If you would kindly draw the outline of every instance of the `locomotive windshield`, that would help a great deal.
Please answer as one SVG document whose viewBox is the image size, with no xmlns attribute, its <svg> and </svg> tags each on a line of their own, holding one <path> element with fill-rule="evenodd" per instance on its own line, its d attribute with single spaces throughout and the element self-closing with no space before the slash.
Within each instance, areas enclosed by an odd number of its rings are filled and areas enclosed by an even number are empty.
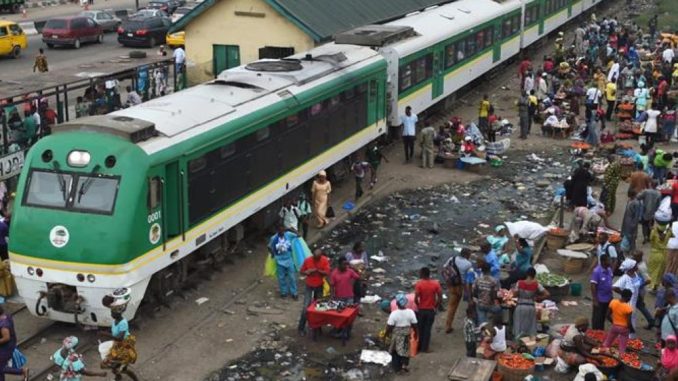
<svg viewBox="0 0 678 381">
<path fill-rule="evenodd" d="M 120 181 L 119 177 L 110 177 L 94 174 L 87 174 L 69 173 L 56 171 L 32 170 L 29 177 L 23 201 L 24 205 L 91 213 L 112 214 Z"/>
</svg>

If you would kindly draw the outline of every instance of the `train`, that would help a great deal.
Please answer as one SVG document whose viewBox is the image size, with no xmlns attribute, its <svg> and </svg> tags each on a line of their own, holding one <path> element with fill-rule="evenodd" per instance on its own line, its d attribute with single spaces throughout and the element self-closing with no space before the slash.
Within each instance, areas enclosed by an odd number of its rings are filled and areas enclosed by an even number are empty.
<svg viewBox="0 0 678 381">
<path fill-rule="evenodd" d="M 124 286 L 132 293 L 124 316 L 132 320 L 143 302 L 166 303 L 169 296 L 209 269 L 225 261 L 232 246 L 244 237 L 244 226 L 323 169 L 332 166 L 398 125 L 405 105 L 419 113 L 454 96 L 455 92 L 603 0 L 460 0 L 418 12 L 384 24 L 366 26 L 337 35 L 335 41 L 287 58 L 261 60 L 221 72 L 215 80 L 106 115 L 81 118 L 53 128 L 53 134 L 40 140 L 29 151 L 18 182 L 10 229 L 9 256 L 18 291 L 32 314 L 52 320 L 102 326 L 112 324 L 109 310 L 102 304 L 103 297 Z"/>
</svg>

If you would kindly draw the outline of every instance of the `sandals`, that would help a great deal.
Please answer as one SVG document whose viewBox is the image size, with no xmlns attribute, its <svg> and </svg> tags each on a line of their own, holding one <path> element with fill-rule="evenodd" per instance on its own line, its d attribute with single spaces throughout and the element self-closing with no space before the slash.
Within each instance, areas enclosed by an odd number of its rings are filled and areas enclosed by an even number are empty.
<svg viewBox="0 0 678 381">
<path fill-rule="evenodd" d="M 25 368 L 23 372 L 23 381 L 28 381 L 30 377 L 30 370 L 27 368 Z"/>
</svg>

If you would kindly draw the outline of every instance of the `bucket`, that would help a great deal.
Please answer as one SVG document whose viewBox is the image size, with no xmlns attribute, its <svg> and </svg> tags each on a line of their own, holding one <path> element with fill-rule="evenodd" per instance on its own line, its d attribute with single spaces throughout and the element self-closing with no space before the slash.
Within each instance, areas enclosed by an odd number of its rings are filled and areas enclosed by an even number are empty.
<svg viewBox="0 0 678 381">
<path fill-rule="evenodd" d="M 582 292 L 582 287 L 581 283 L 571 283 L 570 286 L 570 292 L 572 296 L 581 296 Z"/>
<path fill-rule="evenodd" d="M 456 162 L 456 169 L 458 169 L 463 170 L 465 166 L 464 162 L 459 159 Z"/>
</svg>

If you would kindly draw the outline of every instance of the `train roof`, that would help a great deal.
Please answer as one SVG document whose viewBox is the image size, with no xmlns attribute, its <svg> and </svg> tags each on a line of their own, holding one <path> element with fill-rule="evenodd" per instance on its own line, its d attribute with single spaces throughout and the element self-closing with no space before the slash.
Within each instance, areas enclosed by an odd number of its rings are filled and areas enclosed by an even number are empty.
<svg viewBox="0 0 678 381">
<path fill-rule="evenodd" d="M 401 57 L 418 52 L 424 47 L 446 40 L 455 35 L 466 31 L 475 27 L 482 23 L 521 8 L 521 0 L 507 0 L 503 1 L 487 0 L 461 0 L 413 14 L 385 24 L 391 26 L 397 26 L 412 27 L 418 36 L 397 42 L 387 47 L 396 50 Z"/>
<path fill-rule="evenodd" d="M 137 105 L 105 115 L 92 117 L 85 120 L 76 120 L 66 125 L 72 125 L 69 130 L 77 129 L 108 133 L 120 136 L 131 136 L 128 131 L 121 131 L 121 120 L 127 120 L 129 124 L 144 126 L 153 125 L 156 137 L 135 142 L 149 154 L 156 152 L 222 125 L 232 118 L 246 115 L 256 110 L 264 104 L 272 104 L 303 92 L 315 81 L 326 77 L 333 73 L 342 71 L 360 63 L 369 64 L 383 59 L 377 52 L 369 48 L 357 46 L 328 44 L 282 60 L 262 60 L 224 71 L 215 80 Z"/>
</svg>

